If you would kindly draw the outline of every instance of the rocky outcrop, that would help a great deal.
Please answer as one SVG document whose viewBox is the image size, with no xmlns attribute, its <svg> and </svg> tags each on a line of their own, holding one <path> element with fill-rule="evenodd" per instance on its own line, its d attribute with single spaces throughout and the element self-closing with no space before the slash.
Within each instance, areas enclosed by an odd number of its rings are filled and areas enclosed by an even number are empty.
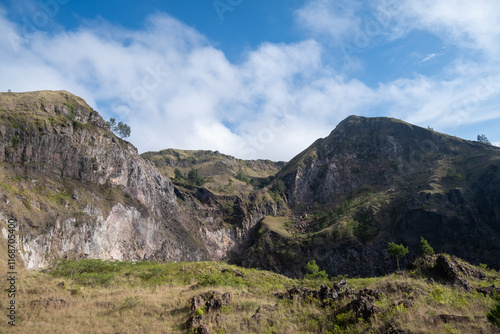
<svg viewBox="0 0 500 334">
<path fill-rule="evenodd" d="M 194 296 L 191 301 L 191 312 L 195 314 L 189 318 L 186 324 L 187 329 L 193 332 L 200 333 L 211 333 L 208 325 L 212 319 L 218 328 L 224 328 L 224 316 L 219 313 L 223 306 L 229 306 L 232 299 L 232 294 L 229 292 L 222 293 L 215 291 L 210 291 L 202 295 Z"/>
<path fill-rule="evenodd" d="M 327 138 L 320 139 L 285 165 L 276 176 L 277 182 L 281 182 L 287 187 L 282 196 L 295 216 L 294 226 L 298 226 L 293 237 L 268 233 L 263 234 L 246 254 L 244 264 L 279 272 L 294 277 L 303 276 L 306 263 L 312 259 L 330 275 L 348 274 L 352 276 L 375 276 L 396 270 L 396 262 L 386 252 L 388 242 L 402 243 L 409 247 L 411 253 L 402 259 L 403 267 L 416 257 L 420 248 L 420 237 L 424 237 L 437 251 L 452 254 L 476 264 L 484 263 L 493 268 L 500 268 L 500 178 L 500 148 L 463 140 L 389 118 L 370 118 L 351 116 L 340 123 Z"/>
<path fill-rule="evenodd" d="M 241 208 L 240 215 L 227 224 L 223 213 L 222 202 L 207 190 L 198 188 L 182 192 L 176 190 L 172 182 L 155 168 L 152 163 L 142 158 L 135 147 L 111 133 L 104 120 L 81 99 L 67 92 L 44 91 L 29 93 L 2 93 L 0 97 L 0 160 L 5 177 L 0 194 L 0 211 L 6 217 L 16 217 L 20 224 L 21 236 L 19 241 L 23 259 L 27 268 L 33 269 L 47 266 L 53 258 L 94 258 L 124 260 L 194 261 L 226 259 L 248 241 L 249 230 L 267 213 L 258 209 L 248 213 L 244 204 L 237 198 L 226 199 L 234 202 L 235 207 Z M 10 180 L 20 178 L 17 184 Z M 185 197 L 180 203 L 178 197 Z"/>
</svg>

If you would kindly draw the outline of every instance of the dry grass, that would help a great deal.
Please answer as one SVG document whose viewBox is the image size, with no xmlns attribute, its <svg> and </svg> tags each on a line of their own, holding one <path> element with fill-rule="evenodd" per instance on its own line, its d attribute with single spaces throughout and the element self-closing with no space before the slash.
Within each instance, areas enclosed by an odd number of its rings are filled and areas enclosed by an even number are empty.
<svg viewBox="0 0 500 334">
<path fill-rule="evenodd" d="M 349 279 L 348 283 L 352 289 L 377 289 L 382 294 L 375 304 L 382 310 L 367 322 L 354 319 L 347 313 L 341 313 L 340 309 L 347 304 L 348 300 L 337 301 L 326 308 L 316 301 L 287 300 L 279 299 L 273 293 L 283 292 L 293 286 L 308 286 L 316 289 L 320 284 L 333 284 L 327 281 L 294 280 L 269 272 L 237 267 L 220 262 L 160 264 L 152 263 L 128 263 L 88 260 L 84 261 L 66 261 L 49 273 L 20 270 L 18 275 L 17 324 L 14 328 L 7 325 L 6 316 L 0 323 L 0 332 L 19 333 L 187 333 L 186 322 L 195 313 L 190 310 L 190 302 L 193 297 L 209 291 L 232 292 L 232 302 L 220 310 L 224 324 L 217 324 L 216 314 L 206 312 L 204 316 L 213 333 L 361 333 L 365 332 L 384 333 L 390 323 L 393 327 L 417 333 L 500 333 L 500 329 L 493 328 L 487 321 L 485 315 L 493 307 L 494 301 L 490 297 L 431 282 L 424 278 L 406 277 L 391 275 L 377 278 Z M 440 318 L 441 314 L 468 317 L 467 321 L 451 321 L 447 323 Z M 5 294 L 0 300 L 1 309 L 7 308 L 8 299 Z M 496 285 L 500 283 L 498 275 L 492 274 Z M 403 301 L 410 301 L 412 305 L 397 305 Z M 1 265 L 4 269 L 6 264 L 2 256 Z M 260 307 L 260 316 L 254 316 Z M 64 287 L 57 286 L 64 281 Z M 2 279 L 2 289 L 6 288 Z"/>
<path fill-rule="evenodd" d="M 264 229 L 267 229 L 276 233 L 286 238 L 291 238 L 292 234 L 285 228 L 285 223 L 290 219 L 286 217 L 284 217 L 266 216 L 262 221 L 262 225 Z"/>
</svg>

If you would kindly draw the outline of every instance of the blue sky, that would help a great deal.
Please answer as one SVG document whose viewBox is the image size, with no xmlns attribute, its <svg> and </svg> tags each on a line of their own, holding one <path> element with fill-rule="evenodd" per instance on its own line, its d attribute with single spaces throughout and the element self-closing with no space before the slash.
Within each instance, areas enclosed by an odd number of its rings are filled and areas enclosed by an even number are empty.
<svg viewBox="0 0 500 334">
<path fill-rule="evenodd" d="M 262 0 L 146 0 L 142 1 L 118 0 L 101 1 L 53 0 L 8 0 L 0 3 L 0 91 L 66 90 L 82 97 L 106 119 L 114 117 L 131 125 L 132 135 L 129 139 L 141 152 L 169 148 L 217 150 L 240 158 L 288 160 L 319 138 L 327 136 L 341 120 L 351 114 L 396 117 L 415 124 L 474 141 L 478 134 L 485 134 L 495 145 L 500 145 L 500 23 L 500 2 L 493 0 L 400 0 L 361 1 L 355 0 L 266 1 Z"/>
</svg>

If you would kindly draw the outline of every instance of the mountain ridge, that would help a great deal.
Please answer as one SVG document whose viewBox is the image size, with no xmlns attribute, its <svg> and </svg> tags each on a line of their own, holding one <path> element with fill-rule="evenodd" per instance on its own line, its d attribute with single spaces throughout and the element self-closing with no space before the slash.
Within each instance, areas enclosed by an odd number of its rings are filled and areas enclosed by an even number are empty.
<svg viewBox="0 0 500 334">
<path fill-rule="evenodd" d="M 498 269 L 500 222 L 500 149 L 446 135 L 391 118 L 351 116 L 343 121 L 325 138 L 318 140 L 286 164 L 264 160 L 246 161 L 212 151 L 187 151 L 171 149 L 139 155 L 135 147 L 113 135 L 102 118 L 81 99 L 67 92 L 0 93 L 0 212 L 3 217 L 18 216 L 23 231 L 20 238 L 21 252 L 28 268 L 42 268 L 59 257 L 173 261 L 225 260 L 246 266 L 268 269 L 293 277 L 302 277 L 306 263 L 313 258 L 331 275 L 373 276 L 394 271 L 396 266 L 386 251 L 388 241 L 408 244 L 413 250 L 403 261 L 403 265 L 415 258 L 418 240 L 422 235 L 438 250 L 456 254 L 476 264 L 480 262 Z M 206 182 L 202 187 L 191 184 L 186 175 L 192 169 L 197 169 Z M 176 179 L 174 173 L 176 167 L 182 175 Z"/>
</svg>

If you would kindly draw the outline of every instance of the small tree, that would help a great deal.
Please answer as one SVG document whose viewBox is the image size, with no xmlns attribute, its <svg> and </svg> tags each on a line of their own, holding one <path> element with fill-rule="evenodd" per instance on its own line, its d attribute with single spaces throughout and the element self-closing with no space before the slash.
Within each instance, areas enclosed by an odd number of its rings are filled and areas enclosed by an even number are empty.
<svg viewBox="0 0 500 334">
<path fill-rule="evenodd" d="M 398 271 L 400 271 L 400 267 L 399 262 L 400 258 L 404 257 L 409 251 L 407 247 L 405 247 L 401 244 L 402 245 L 398 245 L 394 243 L 389 242 L 388 247 L 388 253 L 393 256 L 396 257 L 398 269 Z"/>
<path fill-rule="evenodd" d="M 194 185 L 198 186 L 202 186 L 205 182 L 204 178 L 202 177 L 201 176 L 198 170 L 198 169 L 193 168 L 188 172 L 188 176 L 187 177 L 189 182 Z"/>
<path fill-rule="evenodd" d="M 433 249 L 427 241 L 422 236 L 420 241 L 421 245 L 420 255 L 423 256 L 433 255 L 434 254 L 434 250 Z"/>
<path fill-rule="evenodd" d="M 175 168 L 174 173 L 174 180 L 179 181 L 183 179 L 184 177 L 182 173 L 179 169 L 180 168 Z"/>
<path fill-rule="evenodd" d="M 286 185 L 283 180 L 279 179 L 273 186 L 271 189 L 271 191 L 276 193 L 280 195 L 282 195 L 286 193 Z"/>
<path fill-rule="evenodd" d="M 121 139 L 129 137 L 131 133 L 131 131 L 130 127 L 126 124 L 120 121 L 117 125 L 116 127 L 116 131 L 118 135 L 119 135 Z"/>
<path fill-rule="evenodd" d="M 325 270 L 319 271 L 319 267 L 316 263 L 315 260 L 310 260 L 312 261 L 308 262 L 305 268 L 307 272 L 305 276 L 306 279 L 311 279 L 315 280 L 320 279 L 328 279 L 328 274 L 326 274 Z"/>
<path fill-rule="evenodd" d="M 486 144 L 491 145 L 491 143 L 488 139 L 484 134 L 482 134 L 477 136 L 477 140 L 478 142 Z"/>
<path fill-rule="evenodd" d="M 111 131 L 118 135 L 121 139 L 129 137 L 131 133 L 131 130 L 129 126 L 121 121 L 117 123 L 116 122 L 115 118 L 110 118 L 110 120 L 106 122 Z"/>
<path fill-rule="evenodd" d="M 107 125 L 113 132 L 116 125 L 116 122 L 115 118 L 110 118 L 110 120 L 106 122 Z"/>
</svg>

